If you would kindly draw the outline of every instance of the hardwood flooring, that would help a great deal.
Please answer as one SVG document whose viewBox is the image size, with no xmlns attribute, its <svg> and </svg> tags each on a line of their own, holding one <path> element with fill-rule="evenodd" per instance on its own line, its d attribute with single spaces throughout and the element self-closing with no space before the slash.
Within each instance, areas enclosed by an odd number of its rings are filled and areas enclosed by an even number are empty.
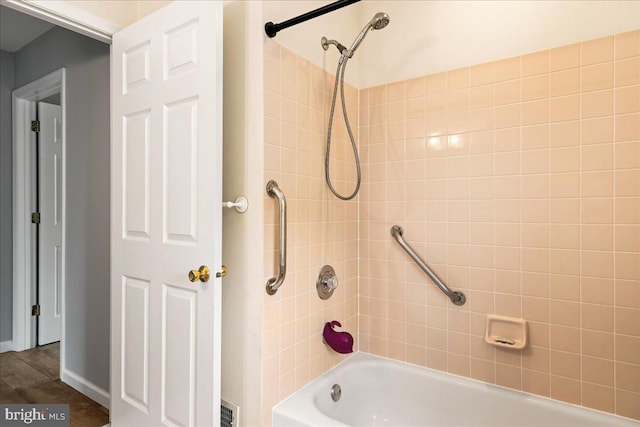
<svg viewBox="0 0 640 427">
<path fill-rule="evenodd" d="M 70 427 L 101 427 L 109 423 L 109 414 L 108 410 L 66 384 L 60 381 L 59 374 L 59 343 L 56 343 L 20 352 L 6 352 L 0 354 L 0 403 L 65 404 L 70 404 Z"/>
</svg>

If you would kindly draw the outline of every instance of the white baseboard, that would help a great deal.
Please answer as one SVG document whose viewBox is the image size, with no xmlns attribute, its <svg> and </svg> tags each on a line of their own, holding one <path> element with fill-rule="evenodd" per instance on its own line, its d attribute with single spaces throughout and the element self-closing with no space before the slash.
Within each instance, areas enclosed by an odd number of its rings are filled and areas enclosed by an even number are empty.
<svg viewBox="0 0 640 427">
<path fill-rule="evenodd" d="M 61 380 L 72 387 L 96 402 L 107 408 L 110 408 L 110 394 L 93 383 L 73 372 L 65 368 L 62 373 Z"/>
<path fill-rule="evenodd" d="M 5 353 L 3 352 L 11 351 L 14 349 L 13 346 L 13 341 L 2 341 L 4 342 L 0 342 L 0 353 Z"/>
</svg>

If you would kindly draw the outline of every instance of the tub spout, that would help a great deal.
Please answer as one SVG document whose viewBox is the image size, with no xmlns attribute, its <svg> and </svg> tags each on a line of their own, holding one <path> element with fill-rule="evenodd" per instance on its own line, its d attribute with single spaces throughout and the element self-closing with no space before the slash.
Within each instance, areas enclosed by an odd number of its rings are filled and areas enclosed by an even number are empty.
<svg viewBox="0 0 640 427">
<path fill-rule="evenodd" d="M 341 327 L 341 323 L 334 320 L 325 324 L 323 332 L 323 336 L 324 342 L 330 346 L 335 351 L 342 354 L 352 353 L 354 340 L 352 335 L 347 332 L 341 332 L 334 330 L 334 327 Z"/>
</svg>

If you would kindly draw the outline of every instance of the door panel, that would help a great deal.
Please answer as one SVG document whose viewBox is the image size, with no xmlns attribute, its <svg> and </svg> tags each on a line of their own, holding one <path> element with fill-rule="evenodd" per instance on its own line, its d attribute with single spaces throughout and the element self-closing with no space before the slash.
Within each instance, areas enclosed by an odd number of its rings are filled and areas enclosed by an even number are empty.
<svg viewBox="0 0 640 427">
<path fill-rule="evenodd" d="M 123 201 L 123 238 L 128 239 L 138 239 L 149 240 L 149 217 L 150 189 L 149 185 L 150 161 L 150 111 L 149 109 L 123 117 L 123 190 L 124 194 Z"/>
<path fill-rule="evenodd" d="M 149 324 L 148 320 L 149 306 L 149 282 L 124 276 L 123 280 L 122 307 L 123 326 L 122 331 L 122 397 L 125 401 L 148 414 L 149 376 Z"/>
<path fill-rule="evenodd" d="M 39 207 L 41 215 L 41 221 L 39 227 L 39 243 L 38 247 L 39 255 L 38 276 L 39 296 L 38 301 L 42 312 L 38 318 L 38 344 L 43 345 L 61 340 L 61 287 L 62 273 L 61 269 L 62 233 L 61 213 L 62 205 L 62 142 L 61 138 L 62 118 L 62 112 L 60 106 L 40 102 L 38 106 L 38 115 L 41 126 L 39 137 Z"/>
<path fill-rule="evenodd" d="M 146 425 L 207 426 L 220 424 L 220 280 L 215 274 L 221 266 L 222 70 L 222 8 L 220 2 L 182 1 L 173 3 L 114 35 L 112 51 L 112 323 L 111 422 L 113 426 Z M 206 264 L 212 272 L 209 281 L 190 283 L 187 272 Z"/>
<path fill-rule="evenodd" d="M 196 292 L 164 284 L 163 311 L 163 374 L 162 395 L 164 412 L 162 418 L 176 425 L 184 426 L 193 425 L 193 420 L 195 413 L 195 389 L 197 370 L 195 361 L 196 351 L 196 340 L 195 333 L 197 313 L 196 308 Z"/>
<path fill-rule="evenodd" d="M 165 106 L 164 111 L 164 159 L 165 165 L 163 181 L 165 206 L 163 211 L 166 215 L 164 222 L 164 237 L 166 242 L 193 244 L 197 241 L 196 230 L 197 201 L 198 143 L 198 98 L 182 99 Z"/>
</svg>

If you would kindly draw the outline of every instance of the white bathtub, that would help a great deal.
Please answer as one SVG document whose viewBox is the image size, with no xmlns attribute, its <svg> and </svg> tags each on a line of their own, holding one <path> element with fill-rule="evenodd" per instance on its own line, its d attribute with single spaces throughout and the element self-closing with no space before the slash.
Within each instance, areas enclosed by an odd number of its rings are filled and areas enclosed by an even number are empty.
<svg viewBox="0 0 640 427">
<path fill-rule="evenodd" d="M 640 422 L 480 382 L 363 353 L 356 353 L 328 372 L 275 406 L 273 410 L 273 427 L 328 426 L 492 426 L 571 427 L 640 426 Z M 342 390 L 340 401 L 334 402 L 331 397 L 331 389 L 334 384 L 339 384 Z"/>
</svg>

